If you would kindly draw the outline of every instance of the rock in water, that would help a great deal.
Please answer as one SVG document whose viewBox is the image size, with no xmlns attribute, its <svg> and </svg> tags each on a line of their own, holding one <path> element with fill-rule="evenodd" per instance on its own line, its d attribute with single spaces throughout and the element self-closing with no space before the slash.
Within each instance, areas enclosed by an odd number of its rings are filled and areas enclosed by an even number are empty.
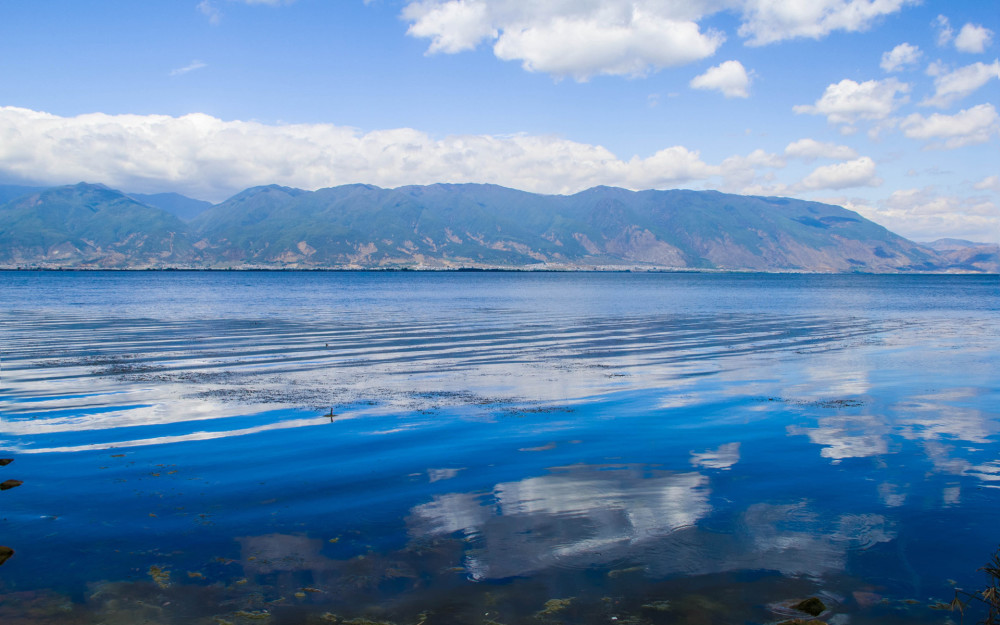
<svg viewBox="0 0 1000 625">
<path fill-rule="evenodd" d="M 5 466 L 13 462 L 13 458 L 4 458 L 0 459 L 0 466 Z"/>
<path fill-rule="evenodd" d="M 19 480 L 11 479 L 0 483 L 0 490 L 6 490 L 14 488 L 19 486 L 23 484 L 23 482 Z"/>
<path fill-rule="evenodd" d="M 8 559 L 14 555 L 14 550 L 8 547 L 0 546 L 0 565 L 4 564 Z"/>
<path fill-rule="evenodd" d="M 825 605 L 818 597 L 811 597 L 793 606 L 797 610 L 807 613 L 813 616 L 817 616 L 827 609 Z"/>
</svg>

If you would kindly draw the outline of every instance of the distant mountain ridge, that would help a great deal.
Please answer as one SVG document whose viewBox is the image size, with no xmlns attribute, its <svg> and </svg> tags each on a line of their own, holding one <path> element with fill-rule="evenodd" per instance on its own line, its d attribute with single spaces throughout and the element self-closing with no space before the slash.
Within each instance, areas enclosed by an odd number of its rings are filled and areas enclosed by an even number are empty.
<svg viewBox="0 0 1000 625">
<path fill-rule="evenodd" d="M 82 184 L 17 193 L 0 186 L 0 267 L 121 268 L 418 268 L 639 269 L 842 272 L 997 272 L 997 249 L 951 241 L 936 250 L 901 237 L 845 208 L 789 198 L 743 196 L 710 191 L 634 191 L 600 186 L 571 195 L 540 195 L 488 184 L 438 184 L 390 189 L 358 184 L 308 191 L 274 185 L 249 188 L 214 206 L 176 194 L 128 195 L 101 185 Z"/>
<path fill-rule="evenodd" d="M 986 273 L 1000 273 L 1000 245 L 949 238 L 944 238 L 926 244 L 926 247 L 933 249 L 952 266 L 959 267 L 975 267 Z"/>
<path fill-rule="evenodd" d="M 128 194 L 134 199 L 149 206 L 162 209 L 187 222 L 194 218 L 212 206 L 211 202 L 191 198 L 175 193 L 159 193 L 157 194 Z"/>
</svg>

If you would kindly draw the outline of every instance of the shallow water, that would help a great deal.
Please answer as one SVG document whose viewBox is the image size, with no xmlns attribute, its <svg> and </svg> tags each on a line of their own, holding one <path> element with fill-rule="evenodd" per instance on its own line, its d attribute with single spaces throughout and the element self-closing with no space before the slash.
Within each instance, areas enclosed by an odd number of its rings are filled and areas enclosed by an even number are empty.
<svg viewBox="0 0 1000 625">
<path fill-rule="evenodd" d="M 17 553 L 0 568 L 0 622 L 301 623 L 363 618 L 396 623 L 768 623 L 801 615 L 789 607 L 806 596 L 822 597 L 828 623 L 939 623 L 958 616 L 928 607 L 987 584 L 981 568 L 1000 543 L 1000 287 L 997 276 L 824 276 L 739 274 L 56 272 L 0 272 L 0 456 L 15 459 L 0 475 L 24 484 L 0 493 L 0 542 Z"/>
</svg>

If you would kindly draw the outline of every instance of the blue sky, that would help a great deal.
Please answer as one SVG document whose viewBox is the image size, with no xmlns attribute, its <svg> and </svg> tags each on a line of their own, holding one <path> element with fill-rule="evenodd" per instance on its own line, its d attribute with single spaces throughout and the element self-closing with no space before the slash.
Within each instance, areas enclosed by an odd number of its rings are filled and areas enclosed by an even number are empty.
<svg viewBox="0 0 1000 625">
<path fill-rule="evenodd" d="M 62 184 L 87 180 L 134 192 L 174 191 L 216 202 L 250 185 L 276 183 L 312 189 L 362 181 L 387 187 L 438 182 L 488 182 L 543 193 L 572 193 L 601 183 L 630 188 L 709 188 L 738 193 L 794 196 L 842 204 L 912 239 L 927 240 L 948 236 L 1000 243 L 1000 10 L 995 0 L 686 0 L 151 0 L 6 2 L 0 2 L 0 182 Z"/>
</svg>

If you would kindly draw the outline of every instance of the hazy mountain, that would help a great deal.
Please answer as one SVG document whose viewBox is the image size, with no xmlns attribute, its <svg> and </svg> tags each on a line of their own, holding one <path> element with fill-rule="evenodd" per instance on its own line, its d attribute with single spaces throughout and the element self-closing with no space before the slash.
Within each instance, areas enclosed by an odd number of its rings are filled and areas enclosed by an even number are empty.
<svg viewBox="0 0 1000 625">
<path fill-rule="evenodd" d="M 211 202 L 191 198 L 175 193 L 141 194 L 134 193 L 129 196 L 146 205 L 162 209 L 174 215 L 183 221 L 190 221 L 212 206 Z"/>
<path fill-rule="evenodd" d="M 175 263 L 188 263 L 198 259 L 186 236 L 186 225 L 164 210 L 145 205 L 119 192 L 100 185 L 80 183 L 72 186 L 56 187 L 20 197 L 0 207 L 0 262 L 7 265 L 40 264 L 73 267 L 79 266 L 110 267 L 158 266 Z"/>
<path fill-rule="evenodd" d="M 944 238 L 923 245 L 934 250 L 945 259 L 947 263 L 957 270 L 986 272 L 991 273 L 1000 273 L 1000 246 L 992 244 L 982 243 L 958 239 Z"/>
<path fill-rule="evenodd" d="M 946 251 L 955 250 L 973 247 L 990 246 L 991 244 L 952 238 L 942 238 L 931 242 L 923 243 L 923 245 L 938 251 Z"/>
<path fill-rule="evenodd" d="M 126 195 L 99 185 L 82 184 L 23 195 L 0 207 L 0 264 L 5 266 L 222 267 L 356 268 L 401 267 L 662 268 L 800 271 L 991 271 L 988 259 L 917 245 L 842 207 L 785 198 L 739 196 L 710 191 L 639 191 L 599 186 L 570 196 L 534 194 L 492 185 L 442 184 L 385 189 L 368 185 L 348 185 L 311 192 L 274 185 L 251 188 L 204 210 L 187 223 L 155 204 L 162 196 Z"/>
<path fill-rule="evenodd" d="M 0 185 L 0 206 L 1 206 L 19 197 L 42 191 L 47 187 L 38 187 L 15 185 Z"/>
</svg>

